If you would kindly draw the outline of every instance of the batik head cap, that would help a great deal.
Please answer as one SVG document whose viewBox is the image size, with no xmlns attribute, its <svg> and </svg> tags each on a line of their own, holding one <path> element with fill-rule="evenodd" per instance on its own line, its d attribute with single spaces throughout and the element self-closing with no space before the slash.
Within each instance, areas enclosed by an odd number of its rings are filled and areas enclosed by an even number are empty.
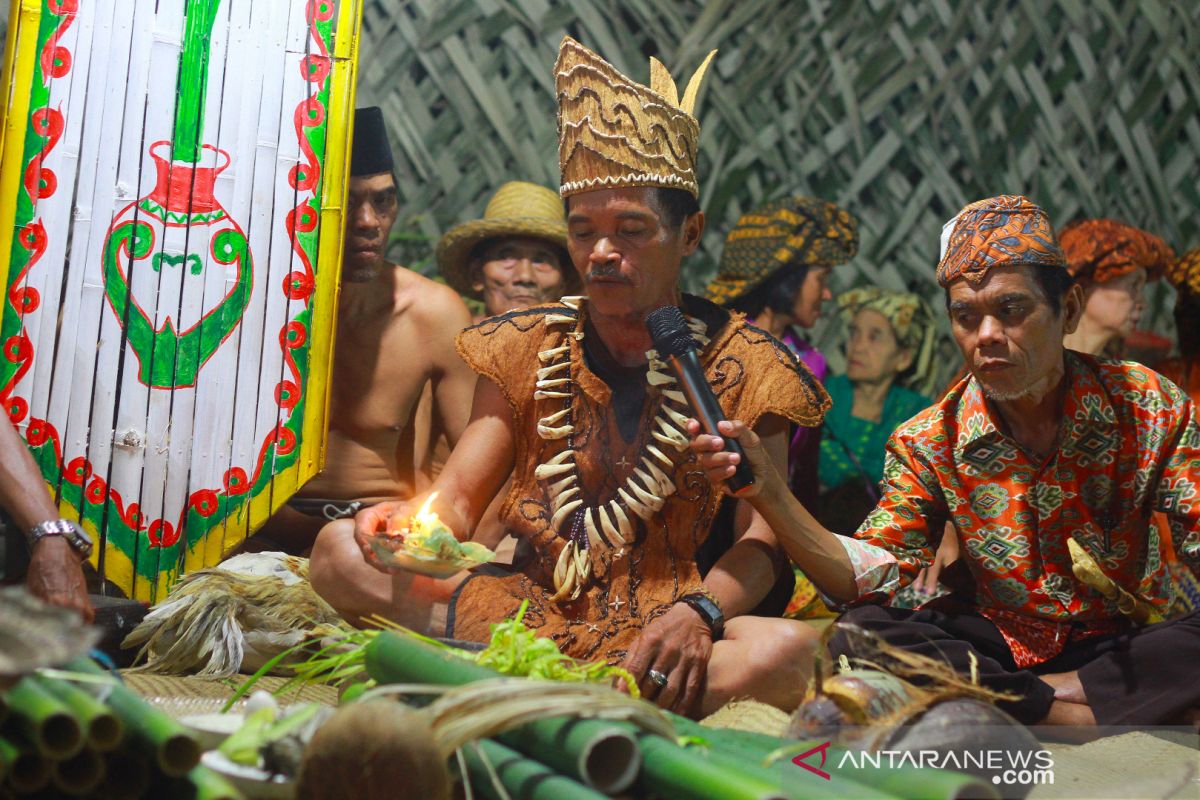
<svg viewBox="0 0 1200 800">
<path fill-rule="evenodd" d="M 779 270 L 789 267 L 831 266 L 849 261 L 857 252 L 859 241 L 856 220 L 848 211 L 830 202 L 808 197 L 791 197 L 771 202 L 741 217 L 726 239 L 716 277 L 706 290 L 706 297 L 718 304 L 727 304 L 750 292 Z"/>
<path fill-rule="evenodd" d="M 651 86 L 637 84 L 573 38 L 564 37 L 555 67 L 562 198 L 591 190 L 624 187 L 657 187 L 681 189 L 698 198 L 699 190 L 695 171 L 700 127 L 692 112 L 702 79 L 716 51 L 710 52 L 688 83 L 682 98 L 665 67 L 656 59 L 650 58 Z"/>
<path fill-rule="evenodd" d="M 936 275 L 938 283 L 944 288 L 962 276 L 973 286 L 982 282 L 990 269 L 1003 266 L 1032 265 L 1065 267 L 1066 263 L 1047 215 L 1041 208 L 1023 196 L 1002 195 L 970 203 L 944 225 L 941 237 L 939 262 Z"/>
<path fill-rule="evenodd" d="M 1194 297 L 1200 297 L 1200 247 L 1196 247 L 1186 252 L 1170 265 L 1166 269 L 1164 274 L 1167 281 L 1174 286 L 1177 290 L 1190 292 Z"/>
<path fill-rule="evenodd" d="M 1144 268 L 1149 279 L 1157 279 L 1175 259 L 1174 250 L 1160 238 L 1145 231 L 1115 220 L 1107 219 L 1087 219 L 1073 222 L 1060 230 L 1059 239 L 1070 272 L 1075 278 L 1092 283 L 1105 283 L 1129 273 L 1139 267 Z"/>
</svg>

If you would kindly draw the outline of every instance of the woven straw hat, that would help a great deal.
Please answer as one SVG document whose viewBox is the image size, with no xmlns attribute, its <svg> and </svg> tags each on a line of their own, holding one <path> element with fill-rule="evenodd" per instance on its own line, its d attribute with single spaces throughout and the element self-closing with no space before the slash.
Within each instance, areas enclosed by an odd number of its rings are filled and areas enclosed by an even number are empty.
<svg viewBox="0 0 1200 800">
<path fill-rule="evenodd" d="M 715 303 L 725 305 L 753 290 L 778 270 L 791 266 L 837 265 L 852 259 L 858 248 L 857 222 L 849 212 L 832 203 L 808 197 L 791 197 L 773 202 L 742 216 L 727 238 L 716 277 L 706 289 L 706 296 Z"/>
<path fill-rule="evenodd" d="M 436 258 L 440 272 L 447 283 L 461 294 L 474 296 L 468 261 L 473 250 L 485 240 L 502 237 L 528 237 L 544 240 L 562 249 L 564 277 L 569 280 L 573 269 L 567 251 L 567 231 L 563 202 L 555 191 L 539 185 L 513 180 L 501 186 L 488 203 L 483 218 L 459 224 L 448 231 L 440 240 L 436 249 Z"/>
</svg>

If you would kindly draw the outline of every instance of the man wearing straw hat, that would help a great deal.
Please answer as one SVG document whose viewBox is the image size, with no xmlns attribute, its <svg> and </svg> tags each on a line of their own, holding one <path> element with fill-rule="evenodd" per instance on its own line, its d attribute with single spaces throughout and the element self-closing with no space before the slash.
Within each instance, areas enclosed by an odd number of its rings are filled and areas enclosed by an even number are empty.
<svg viewBox="0 0 1200 800">
<path fill-rule="evenodd" d="M 1175 384 L 1137 363 L 1104 360 L 1065 349 L 1062 338 L 1077 328 L 1084 304 L 1045 212 L 1022 196 L 999 196 L 969 204 L 943 230 L 937 280 L 945 290 L 952 331 L 971 372 L 938 403 L 899 427 L 888 442 L 880 502 L 853 537 L 838 536 L 822 528 L 792 497 L 757 444 L 756 435 L 737 422 L 720 422 L 721 433 L 740 438 L 758 480 L 754 505 L 768 518 L 791 557 L 831 599 L 854 605 L 841 620 L 873 633 L 888 646 L 945 661 L 983 687 L 1010 695 L 997 704 L 1024 724 L 1137 725 L 1183 722 L 1200 703 L 1194 665 L 1200 657 L 1200 620 L 1168 568 L 1171 551 L 1194 574 L 1200 566 L 1200 427 L 1191 401 Z M 909 610 L 882 605 L 931 562 L 946 520 L 953 520 L 976 591 L 967 600 Z M 722 442 L 689 423 L 693 445 L 713 480 L 725 479 L 738 457 L 717 450 Z M 872 642 L 847 627 L 829 642 L 834 657 L 877 658 Z"/>
<path fill-rule="evenodd" d="M 361 508 L 381 500 L 412 496 L 428 480 L 420 474 L 420 461 L 430 439 L 443 429 L 452 444 L 458 440 L 468 418 L 475 377 L 454 352 L 454 336 L 471 321 L 468 310 L 454 291 L 384 258 L 389 235 L 399 210 L 392 156 L 379 107 L 356 110 L 330 404 L 330 423 L 324 471 L 301 489 L 248 543 L 248 549 L 282 549 L 299 554 L 311 547 L 320 528 L 335 519 L 351 516 Z M 432 398 L 435 429 L 417 424 L 418 408 L 426 390 Z"/>
<path fill-rule="evenodd" d="M 514 310 L 557 301 L 565 294 L 576 293 L 578 281 L 567 252 L 567 228 L 562 203 L 556 192 L 538 185 L 521 181 L 512 181 L 502 185 L 488 203 L 483 218 L 462 223 L 450 229 L 439 241 L 436 252 L 439 269 L 446 283 L 463 295 L 481 302 L 485 311 L 474 322 Z"/>
<path fill-rule="evenodd" d="M 531 557 L 520 569 L 504 574 L 476 572 L 458 587 L 449 611 L 446 636 L 480 640 L 528 600 L 524 621 L 575 658 L 624 664 L 646 698 L 683 713 L 708 713 L 734 697 L 752 697 L 787 709 L 798 704 L 804 691 L 800 677 L 815 645 L 815 634 L 800 622 L 750 616 L 785 568 L 774 534 L 749 507 L 736 508 L 734 543 L 703 575 L 696 562 L 724 498 L 696 468 L 682 431 L 688 405 L 666 366 L 652 355 L 645 315 L 664 305 L 682 305 L 709 382 L 727 414 L 746 416 L 761 432 L 781 468 L 785 466 L 788 424 L 818 425 L 829 403 L 822 387 L 785 346 L 732 313 L 676 288 L 683 259 L 698 247 L 704 224 L 695 172 L 699 125 L 691 114 L 706 61 L 681 97 L 663 65 L 651 59 L 651 87 L 639 85 L 569 37 L 562 44 L 555 70 L 559 111 L 561 194 L 567 201 L 568 248 L 588 296 L 563 298 L 561 304 L 510 312 L 470 328 L 458 337 L 459 352 L 480 375 L 471 422 L 433 487 L 439 494 L 431 506 L 460 539 L 471 535 L 493 494 L 512 476 L 500 513 L 511 530 L 530 545 Z M 373 607 L 357 588 L 371 583 L 372 536 L 406 529 L 420 499 L 363 510 L 354 523 L 323 531 L 313 558 L 313 586 L 344 614 L 405 614 L 404 603 Z M 330 570 L 317 569 L 318 553 Z"/>
</svg>

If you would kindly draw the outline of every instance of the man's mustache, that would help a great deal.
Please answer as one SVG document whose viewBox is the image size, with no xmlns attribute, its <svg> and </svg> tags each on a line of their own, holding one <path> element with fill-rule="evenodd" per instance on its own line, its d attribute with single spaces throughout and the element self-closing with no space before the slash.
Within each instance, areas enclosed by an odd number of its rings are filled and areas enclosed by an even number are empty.
<svg viewBox="0 0 1200 800">
<path fill-rule="evenodd" d="M 620 274 L 619 266 L 605 266 L 603 267 L 596 267 L 589 271 L 586 279 L 589 283 L 595 280 L 600 279 L 615 281 L 627 284 L 631 284 L 630 280 Z"/>
</svg>

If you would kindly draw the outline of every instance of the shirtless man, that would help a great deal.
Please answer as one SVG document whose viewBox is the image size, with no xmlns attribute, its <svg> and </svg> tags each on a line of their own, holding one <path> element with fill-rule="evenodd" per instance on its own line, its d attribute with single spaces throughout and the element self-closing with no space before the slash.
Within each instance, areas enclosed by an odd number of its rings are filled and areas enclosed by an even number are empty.
<svg viewBox="0 0 1200 800">
<path fill-rule="evenodd" d="M 387 499 L 411 497 L 423 483 L 418 460 L 429 444 L 418 439 L 445 433 L 453 446 L 469 418 L 476 377 L 455 352 L 454 336 L 471 322 L 469 311 L 454 291 L 385 259 L 384 254 L 398 209 L 393 163 L 379 107 L 356 110 L 331 397 L 331 410 L 325 469 L 281 508 L 249 543 L 250 549 L 283 549 L 297 554 L 308 551 L 321 528 L 331 520 L 353 515 L 360 508 Z M 433 401 L 433 430 L 414 424 L 418 406 L 427 386 Z"/>
</svg>

